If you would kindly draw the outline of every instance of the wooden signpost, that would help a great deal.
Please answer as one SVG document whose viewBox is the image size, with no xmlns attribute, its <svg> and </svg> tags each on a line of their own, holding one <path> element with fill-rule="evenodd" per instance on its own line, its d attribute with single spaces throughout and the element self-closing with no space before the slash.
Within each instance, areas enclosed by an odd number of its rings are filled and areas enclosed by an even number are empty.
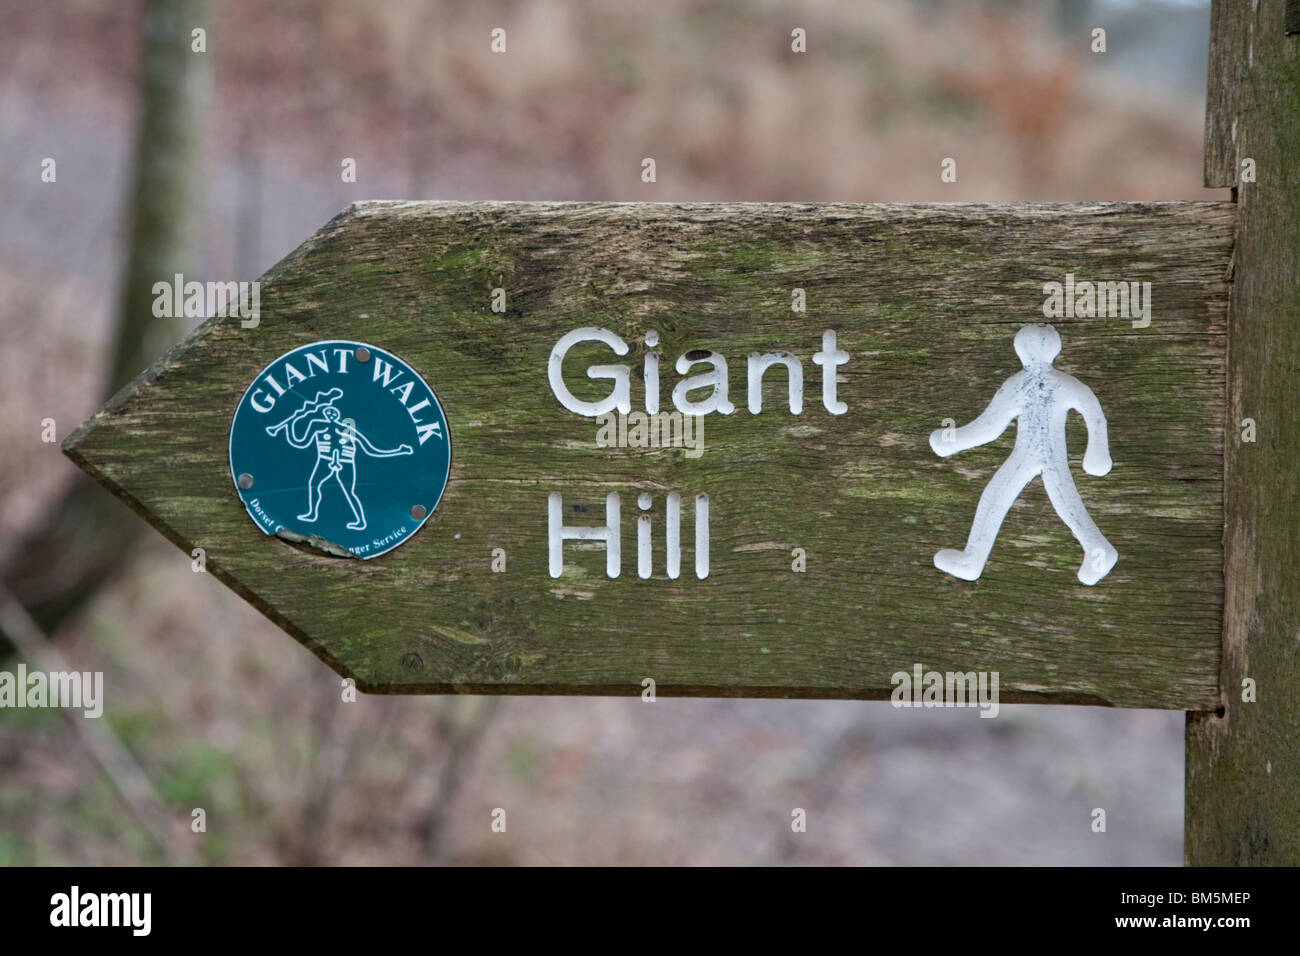
<svg viewBox="0 0 1300 956">
<path fill-rule="evenodd" d="M 637 694 L 648 677 L 663 694 L 888 698 L 893 674 L 918 662 L 941 671 L 999 670 L 1002 699 L 1204 709 L 1216 705 L 1222 600 L 1222 404 L 1231 204 L 1032 206 L 659 205 L 368 202 L 350 208 L 262 281 L 260 324 L 212 321 L 68 442 L 68 452 L 186 549 L 205 548 L 207 567 L 366 691 Z M 445 411 L 453 451 L 447 491 L 424 527 L 399 548 L 371 561 L 340 558 L 316 545 L 266 538 L 239 505 L 226 457 L 233 412 L 255 379 L 269 402 L 291 381 L 309 398 L 325 387 L 320 365 L 273 366 L 281 354 L 338 338 L 370 343 L 402 359 L 427 380 Z M 984 485 L 1009 453 L 1015 436 L 945 459 L 930 448 L 931 431 L 974 419 L 1020 363 L 1012 340 L 1023 325 L 1046 321 L 1044 285 L 1071 282 L 1150 283 L 1149 313 L 1052 318 L 1064 348 L 1056 364 L 1092 387 L 1105 409 L 1114 469 L 1103 479 L 1082 474 L 1083 421 L 1070 422 L 1075 475 L 1089 509 L 1121 555 L 1112 573 L 1091 589 L 1075 576 L 1086 557 L 1036 481 L 1009 515 L 983 577 L 970 584 L 933 567 L 937 550 L 964 545 Z M 551 535 L 551 508 L 558 508 L 561 530 L 608 527 L 609 495 L 618 495 L 617 544 Z M 600 419 L 565 406 L 612 397 L 626 384 L 628 414 Z M 720 384 L 682 390 L 683 379 L 721 371 L 731 412 L 694 413 L 723 399 Z M 751 356 L 790 354 L 751 387 Z M 649 524 L 649 578 L 641 577 L 639 530 Z M 382 367 L 343 356 L 354 374 L 371 381 Z M 263 418 L 271 426 L 298 406 L 284 396 Z M 677 547 L 668 548 L 670 494 L 676 503 Z M 616 378 L 589 379 L 589 366 L 617 366 Z M 798 415 L 791 410 L 791 372 L 802 384 Z M 505 311 L 493 312 L 494 289 L 504 290 Z M 337 371 L 334 348 L 314 348 Z"/>
<path fill-rule="evenodd" d="M 203 548 L 209 570 L 364 691 L 417 693 L 641 694 L 649 679 L 659 694 L 890 698 L 898 671 L 997 672 L 1002 700 L 1171 708 L 1189 711 L 1189 862 L 1296 862 L 1297 717 L 1281 675 L 1295 674 L 1296 586 L 1288 576 L 1298 505 L 1285 489 L 1300 449 L 1293 405 L 1298 202 L 1293 159 L 1261 131 L 1279 122 L 1295 148 L 1300 117 L 1257 107 L 1281 89 L 1297 104 L 1296 40 L 1283 33 L 1280 3 L 1260 3 L 1252 69 L 1276 71 L 1251 110 L 1215 87 L 1241 66 L 1226 53 L 1238 14 L 1216 7 L 1210 126 L 1214 184 L 1232 181 L 1222 108 L 1244 112 L 1236 136 L 1274 164 L 1233 203 L 933 205 L 654 204 L 366 202 L 353 205 L 262 278 L 259 322 L 213 318 L 131 384 L 64 443 L 67 454 L 185 550 Z M 1234 703 L 1257 660 L 1258 703 Z M 1257 421 L 1259 443 L 1240 445 L 1240 419 Z"/>
</svg>

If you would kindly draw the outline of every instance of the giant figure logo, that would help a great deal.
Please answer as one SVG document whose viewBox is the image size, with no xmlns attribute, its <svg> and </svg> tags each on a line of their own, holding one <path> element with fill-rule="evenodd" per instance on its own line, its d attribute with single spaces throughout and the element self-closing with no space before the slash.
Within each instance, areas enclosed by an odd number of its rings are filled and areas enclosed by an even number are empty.
<svg viewBox="0 0 1300 956">
<path fill-rule="evenodd" d="M 250 517 L 266 535 L 288 531 L 327 549 L 370 559 L 395 548 L 423 525 L 442 497 L 450 469 L 450 434 L 443 411 L 428 383 L 403 360 L 370 344 L 339 340 L 313 343 L 284 354 L 264 369 L 248 387 L 236 411 L 230 433 L 230 468 L 237 490 Z"/>
</svg>

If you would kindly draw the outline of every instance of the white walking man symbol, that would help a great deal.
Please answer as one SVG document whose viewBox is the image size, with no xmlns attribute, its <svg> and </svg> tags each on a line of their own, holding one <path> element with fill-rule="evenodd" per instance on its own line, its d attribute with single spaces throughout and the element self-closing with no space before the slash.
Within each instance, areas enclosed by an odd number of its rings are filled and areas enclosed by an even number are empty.
<svg viewBox="0 0 1300 956">
<path fill-rule="evenodd" d="M 412 447 L 404 443 L 395 449 L 380 449 L 358 431 L 352 419 L 344 418 L 332 403 L 344 395 L 340 388 L 331 388 L 305 404 L 290 417 L 265 429 L 272 437 L 282 430 L 289 445 L 297 449 L 304 449 L 315 443 L 317 454 L 308 483 L 308 511 L 296 517 L 304 522 L 317 521 L 324 485 L 333 477 L 336 481 L 355 518 L 345 526 L 351 530 L 363 530 L 367 527 L 364 510 L 355 490 L 356 476 L 356 454 L 358 449 L 373 457 L 380 458 L 414 454 Z M 299 428 L 305 420 L 305 436 L 298 438 Z"/>
<path fill-rule="evenodd" d="M 933 431 L 929 441 L 934 452 L 943 457 L 996 440 L 1016 418 L 1019 418 L 1013 452 L 989 482 L 981 496 L 965 550 L 943 549 L 933 557 L 936 568 L 967 581 L 979 578 L 1007 512 L 1025 486 L 1040 474 L 1053 506 L 1083 548 L 1085 556 L 1077 577 L 1084 585 L 1094 585 L 1112 569 L 1119 555 L 1088 515 L 1069 470 L 1065 428 L 1068 411 L 1075 410 L 1083 417 L 1089 434 L 1082 467 L 1089 475 L 1105 476 L 1111 469 L 1106 420 L 1099 401 L 1090 389 L 1073 377 L 1052 367 L 1052 362 L 1061 350 L 1061 339 L 1053 325 L 1036 323 L 1018 330 L 1013 345 L 1025 369 L 1005 381 L 984 411 L 970 425 Z"/>
</svg>

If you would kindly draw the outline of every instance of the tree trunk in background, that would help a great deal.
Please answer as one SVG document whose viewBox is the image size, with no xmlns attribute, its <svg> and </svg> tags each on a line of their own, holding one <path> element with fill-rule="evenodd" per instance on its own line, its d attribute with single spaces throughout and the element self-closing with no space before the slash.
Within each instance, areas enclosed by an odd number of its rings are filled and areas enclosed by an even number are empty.
<svg viewBox="0 0 1300 956">
<path fill-rule="evenodd" d="M 182 319 L 153 317 L 153 284 L 183 271 L 188 262 L 190 230 L 195 217 L 192 196 L 196 132 L 210 53 L 192 52 L 192 29 L 209 26 L 203 19 L 206 0 L 145 0 L 142 7 L 142 30 L 139 120 L 135 145 L 132 189 L 127 210 L 130 234 L 119 308 L 119 322 L 108 374 L 109 396 L 119 390 L 181 336 Z M 78 475 L 67 491 L 53 502 L 43 519 L 13 545 L 0 564 L 0 578 L 47 634 L 82 607 L 123 565 L 143 526 L 123 504 L 84 475 Z M 13 646 L 0 634 L 0 657 L 8 656 Z"/>
</svg>

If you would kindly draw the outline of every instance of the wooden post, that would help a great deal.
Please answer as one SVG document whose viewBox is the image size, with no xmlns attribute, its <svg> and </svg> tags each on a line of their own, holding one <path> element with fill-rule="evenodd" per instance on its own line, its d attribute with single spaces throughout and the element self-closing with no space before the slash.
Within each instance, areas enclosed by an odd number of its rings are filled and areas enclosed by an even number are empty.
<svg viewBox="0 0 1300 956">
<path fill-rule="evenodd" d="M 1213 8 L 1206 143 L 1206 186 L 1235 188 L 1239 209 L 1229 313 L 1229 359 L 1225 462 L 1225 610 L 1220 711 L 1189 712 L 1187 719 L 1185 857 L 1193 865 L 1300 865 L 1300 489 L 1297 484 L 1300 465 L 1300 307 L 1300 37 L 1288 34 L 1283 0 L 1216 2 Z"/>
</svg>

